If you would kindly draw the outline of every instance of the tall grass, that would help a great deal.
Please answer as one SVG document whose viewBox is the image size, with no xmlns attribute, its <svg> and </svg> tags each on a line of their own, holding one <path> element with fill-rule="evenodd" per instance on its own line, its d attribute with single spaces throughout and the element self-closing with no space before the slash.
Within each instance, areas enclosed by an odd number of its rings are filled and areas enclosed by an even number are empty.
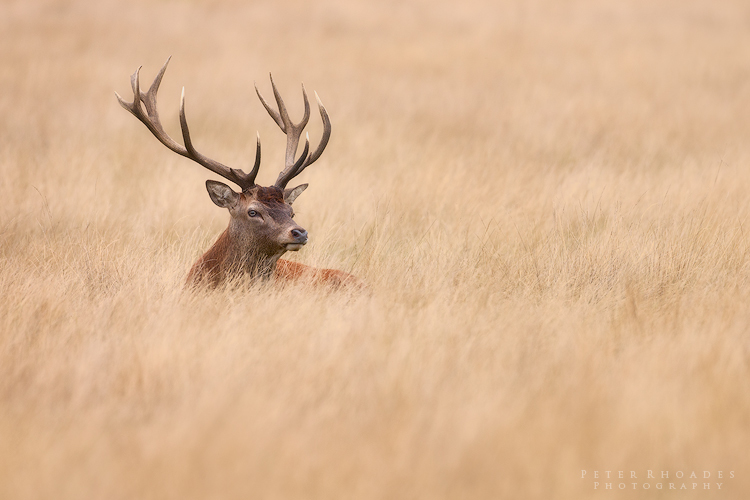
<svg viewBox="0 0 750 500">
<path fill-rule="evenodd" d="M 750 315 L 750 227 L 750 146 L 750 9 L 742 2 L 675 1 L 361 2 L 41 2 L 0 3 L 0 476 L 0 498 L 218 498 L 659 498 L 740 498 L 750 492 Z M 163 148 L 114 98 L 113 91 L 129 97 L 129 75 L 141 64 L 144 86 L 170 54 L 173 58 L 160 91 L 160 112 L 168 132 L 179 137 L 177 110 L 181 85 L 186 87 L 187 117 L 198 149 L 226 164 L 246 169 L 253 157 L 255 130 L 260 130 L 264 153 L 259 182 L 270 185 L 282 166 L 284 138 L 253 94 L 253 80 L 268 95 L 271 71 L 295 118 L 302 113 L 299 81 L 319 93 L 333 120 L 333 137 L 323 157 L 300 177 L 311 186 L 295 204 L 298 222 L 311 233 L 311 243 L 290 258 L 312 265 L 347 270 L 369 283 L 369 294 L 242 282 L 213 292 L 182 290 L 188 268 L 226 226 L 228 215 L 211 203 L 202 184 L 211 173 Z M 625 490 L 594 487 L 594 471 L 625 471 Z M 670 474 L 661 492 L 647 471 Z M 711 490 L 703 490 L 703 471 L 711 472 Z M 669 480 L 689 489 L 667 492 Z M 311 119 L 313 143 L 321 125 Z"/>
</svg>

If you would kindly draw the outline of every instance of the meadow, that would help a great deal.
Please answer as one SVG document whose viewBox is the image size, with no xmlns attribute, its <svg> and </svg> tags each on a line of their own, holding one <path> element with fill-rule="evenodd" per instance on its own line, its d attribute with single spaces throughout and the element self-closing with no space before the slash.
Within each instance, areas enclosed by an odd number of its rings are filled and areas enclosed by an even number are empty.
<svg viewBox="0 0 750 500">
<path fill-rule="evenodd" d="M 744 498 L 750 495 L 750 181 L 750 6 L 738 0 L 406 1 L 161 1 L 4 0 L 0 10 L 0 499 L 457 499 Z M 159 95 L 160 116 L 169 134 L 179 138 L 178 105 L 183 85 L 193 140 L 200 152 L 236 168 L 252 166 L 257 130 L 264 148 L 259 183 L 269 186 L 283 166 L 284 137 L 255 97 L 253 82 L 268 96 L 271 72 L 295 120 L 302 114 L 300 83 L 318 92 L 332 119 L 333 134 L 324 156 L 298 178 L 311 186 L 295 203 L 296 221 L 310 232 L 310 243 L 288 259 L 351 272 L 369 284 L 367 293 L 244 281 L 214 291 L 182 289 L 189 267 L 226 227 L 228 214 L 211 203 L 203 182 L 218 177 L 161 146 L 115 99 L 114 92 L 130 99 L 129 77 L 139 65 L 144 86 L 172 55 Z M 310 138 L 315 145 L 322 126 L 313 112 Z"/>
</svg>

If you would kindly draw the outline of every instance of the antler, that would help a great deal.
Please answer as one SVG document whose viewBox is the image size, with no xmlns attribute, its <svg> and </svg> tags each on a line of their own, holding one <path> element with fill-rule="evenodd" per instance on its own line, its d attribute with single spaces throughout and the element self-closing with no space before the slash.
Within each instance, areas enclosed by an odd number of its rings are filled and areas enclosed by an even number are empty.
<svg viewBox="0 0 750 500">
<path fill-rule="evenodd" d="M 142 122 L 161 143 L 174 152 L 192 160 L 215 173 L 237 184 L 244 191 L 254 186 L 256 177 L 260 166 L 261 152 L 260 140 L 258 135 L 255 161 L 253 169 L 248 175 L 240 169 L 234 169 L 226 166 L 199 153 L 194 147 L 190 138 L 184 108 L 185 91 L 183 86 L 180 107 L 180 122 L 184 143 L 184 147 L 171 138 L 164 130 L 159 119 L 156 100 L 158 89 L 171 57 L 169 57 L 157 75 L 146 93 L 140 91 L 139 76 L 140 66 L 131 77 L 131 84 L 134 96 L 133 102 L 129 103 L 124 100 L 115 92 L 120 105 L 131 113 Z"/>
<path fill-rule="evenodd" d="M 271 76 L 271 82 L 274 94 L 278 107 L 278 112 L 271 107 L 261 94 L 256 84 L 256 93 L 267 111 L 281 129 L 287 136 L 287 142 L 285 162 L 285 166 L 274 185 L 279 188 L 284 189 L 289 181 L 298 175 L 308 166 L 316 161 L 321 155 L 328 143 L 331 132 L 331 124 L 326 110 L 316 92 L 315 95 L 323 122 L 324 128 L 320 143 L 317 148 L 312 154 L 308 154 L 309 150 L 309 137 L 307 133 L 304 149 L 300 157 L 295 161 L 296 152 L 301 134 L 309 119 L 310 113 L 310 107 L 304 85 L 302 85 L 302 90 L 304 102 L 304 115 L 301 121 L 297 124 L 292 123 L 282 99 Z"/>
</svg>

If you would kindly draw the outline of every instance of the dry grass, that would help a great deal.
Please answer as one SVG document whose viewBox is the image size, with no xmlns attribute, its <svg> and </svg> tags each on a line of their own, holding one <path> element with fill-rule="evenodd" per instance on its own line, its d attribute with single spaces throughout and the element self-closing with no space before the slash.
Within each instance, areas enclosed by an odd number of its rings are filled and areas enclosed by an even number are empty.
<svg viewBox="0 0 750 500">
<path fill-rule="evenodd" d="M 750 209 L 750 8 L 742 1 L 402 2 L 161 2 L 5 1 L 0 4 L 0 484 L 3 499 L 452 498 L 741 498 L 750 494 L 750 240 L 746 228 Z M 113 91 L 128 94 L 128 76 L 140 63 L 147 82 L 170 53 L 174 56 L 160 93 L 162 117 L 175 135 L 180 87 L 186 85 L 189 122 L 199 149 L 233 166 L 246 167 L 253 155 L 255 130 L 260 130 L 265 152 L 260 181 L 270 184 L 282 163 L 283 137 L 252 94 L 253 79 L 268 93 L 267 72 L 272 71 L 295 115 L 300 113 L 298 82 L 318 91 L 333 117 L 334 137 L 322 160 L 302 175 L 312 186 L 295 205 L 298 223 L 310 231 L 313 243 L 292 257 L 306 263 L 348 270 L 370 283 L 371 295 L 360 296 L 291 287 L 249 285 L 208 293 L 183 293 L 181 286 L 189 266 L 223 229 L 228 215 L 212 205 L 203 187 L 207 171 L 163 149 L 115 100 Z M 654 490 L 593 491 L 593 470 L 648 472 L 707 471 L 724 471 L 723 489 L 670 492 Z"/>
</svg>

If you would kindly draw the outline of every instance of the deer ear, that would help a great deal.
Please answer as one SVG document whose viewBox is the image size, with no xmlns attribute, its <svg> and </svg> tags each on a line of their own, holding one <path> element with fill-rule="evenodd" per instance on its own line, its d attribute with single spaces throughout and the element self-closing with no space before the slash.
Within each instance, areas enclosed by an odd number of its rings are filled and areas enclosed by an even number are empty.
<svg viewBox="0 0 750 500">
<path fill-rule="evenodd" d="M 233 191 L 230 187 L 223 183 L 217 181 L 207 180 L 206 183 L 206 187 L 212 201 L 218 206 L 224 208 L 231 208 L 236 204 L 239 198 L 239 194 Z"/>
<path fill-rule="evenodd" d="M 308 183 L 306 183 L 291 189 L 285 189 L 283 194 L 284 200 L 287 204 L 291 205 L 298 196 L 308 187 Z"/>
</svg>

